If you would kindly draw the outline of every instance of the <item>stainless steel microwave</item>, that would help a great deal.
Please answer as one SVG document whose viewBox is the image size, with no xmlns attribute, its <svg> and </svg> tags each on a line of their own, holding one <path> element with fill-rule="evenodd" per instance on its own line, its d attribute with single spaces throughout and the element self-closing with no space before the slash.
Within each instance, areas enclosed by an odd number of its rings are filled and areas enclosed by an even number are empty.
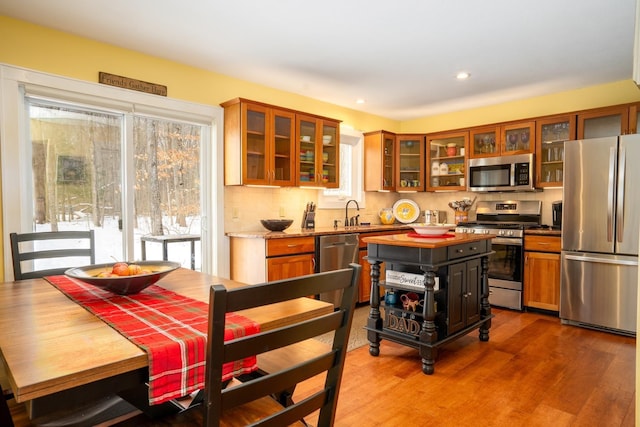
<svg viewBox="0 0 640 427">
<path fill-rule="evenodd" d="M 468 163 L 468 187 L 469 191 L 487 192 L 510 191 L 534 191 L 534 161 L 533 154 L 521 154 L 508 156 L 496 157 L 478 158 L 470 159 Z"/>
</svg>

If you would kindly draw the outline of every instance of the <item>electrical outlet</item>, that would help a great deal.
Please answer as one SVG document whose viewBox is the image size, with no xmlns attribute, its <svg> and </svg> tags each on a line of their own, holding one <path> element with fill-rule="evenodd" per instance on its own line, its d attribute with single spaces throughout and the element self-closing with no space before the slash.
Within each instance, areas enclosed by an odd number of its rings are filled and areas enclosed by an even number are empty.
<svg viewBox="0 0 640 427">
<path fill-rule="evenodd" d="M 232 208 L 232 219 L 239 219 L 239 212 L 237 207 L 233 207 L 235 208 Z"/>
<path fill-rule="evenodd" d="M 284 207 L 281 206 L 279 209 L 279 215 L 281 218 L 285 217 L 285 211 Z"/>
</svg>

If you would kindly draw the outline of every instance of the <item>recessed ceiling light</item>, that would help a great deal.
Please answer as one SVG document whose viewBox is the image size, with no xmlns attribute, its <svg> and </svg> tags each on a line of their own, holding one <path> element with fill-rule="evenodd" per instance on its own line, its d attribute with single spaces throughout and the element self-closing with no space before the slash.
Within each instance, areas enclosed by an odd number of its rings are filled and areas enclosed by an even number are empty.
<svg viewBox="0 0 640 427">
<path fill-rule="evenodd" d="M 356 102 L 358 104 L 364 104 L 365 102 L 365 100 L 363 99 L 357 99 Z"/>
<path fill-rule="evenodd" d="M 470 76 L 471 75 L 467 72 L 459 72 L 456 76 L 457 79 L 462 80 L 468 79 Z"/>
</svg>

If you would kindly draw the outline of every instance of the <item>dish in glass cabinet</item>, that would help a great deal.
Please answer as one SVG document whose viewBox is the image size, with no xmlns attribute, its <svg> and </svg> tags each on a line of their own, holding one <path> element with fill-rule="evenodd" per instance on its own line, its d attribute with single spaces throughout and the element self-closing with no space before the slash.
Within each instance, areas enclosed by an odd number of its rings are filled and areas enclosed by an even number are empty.
<svg viewBox="0 0 640 427">
<path fill-rule="evenodd" d="M 412 200 L 408 199 L 399 199 L 393 206 L 393 212 L 396 219 L 400 222 L 406 224 L 414 222 L 418 218 L 420 214 L 420 209 L 417 203 Z"/>
</svg>

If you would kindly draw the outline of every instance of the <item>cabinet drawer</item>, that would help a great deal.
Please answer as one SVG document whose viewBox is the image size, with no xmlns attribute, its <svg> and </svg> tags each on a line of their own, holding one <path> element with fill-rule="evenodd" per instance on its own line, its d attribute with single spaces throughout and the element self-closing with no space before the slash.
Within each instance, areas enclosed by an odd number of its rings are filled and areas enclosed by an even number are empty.
<svg viewBox="0 0 640 427">
<path fill-rule="evenodd" d="M 526 235 L 525 236 L 524 242 L 525 246 L 525 251 L 554 252 L 560 253 L 561 249 L 561 238 L 557 236 Z"/>
<path fill-rule="evenodd" d="M 267 248 L 267 257 L 270 257 L 283 255 L 307 253 L 313 253 L 315 249 L 315 241 L 314 237 L 298 237 L 294 238 L 270 239 L 266 240 Z"/>
<path fill-rule="evenodd" d="M 467 243 L 451 246 L 447 248 L 448 252 L 448 259 L 451 260 L 465 257 L 475 255 L 481 253 L 486 252 L 487 248 L 487 244 L 488 240 L 483 240 Z"/>
</svg>

